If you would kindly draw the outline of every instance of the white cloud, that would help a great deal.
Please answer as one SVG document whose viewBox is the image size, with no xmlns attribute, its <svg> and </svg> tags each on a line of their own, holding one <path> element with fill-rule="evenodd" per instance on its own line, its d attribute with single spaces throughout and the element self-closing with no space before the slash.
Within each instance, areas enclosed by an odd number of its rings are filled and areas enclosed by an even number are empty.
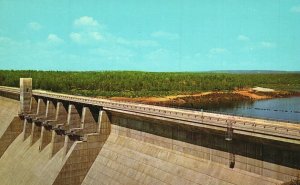
<svg viewBox="0 0 300 185">
<path fill-rule="evenodd" d="M 41 29 L 42 28 L 41 24 L 40 24 L 36 22 L 30 22 L 30 24 L 29 22 L 27 26 L 32 30 L 37 31 Z"/>
<path fill-rule="evenodd" d="M 249 41 L 250 40 L 249 37 L 248 37 L 244 35 L 240 35 L 236 38 L 240 41 Z"/>
<path fill-rule="evenodd" d="M 173 33 L 162 31 L 158 31 L 154 32 L 150 35 L 155 38 L 160 38 L 172 40 L 179 39 L 179 35 L 177 33 Z"/>
<path fill-rule="evenodd" d="M 260 47 L 265 48 L 275 48 L 276 47 L 276 43 L 263 41 L 261 42 L 260 43 Z"/>
<path fill-rule="evenodd" d="M 73 33 L 69 33 L 71 34 L 69 35 L 72 41 L 79 43 L 83 42 L 82 41 L 82 38 L 81 34 L 72 32 Z"/>
<path fill-rule="evenodd" d="M 70 35 L 69 35 L 71 40 L 77 43 L 82 44 L 91 44 L 96 43 L 103 40 L 104 39 L 102 35 L 98 32 L 92 32 L 88 31 L 86 32 L 78 32 L 80 33 L 74 32 L 70 33 Z"/>
<path fill-rule="evenodd" d="M 293 6 L 290 10 L 291 12 L 296 13 L 300 13 L 300 5 L 296 5 L 298 6 Z"/>
<path fill-rule="evenodd" d="M 39 69 L 38 61 L 44 61 L 45 66 L 54 67 L 54 58 L 55 62 L 60 57 L 64 55 L 63 51 L 55 47 L 51 47 L 47 39 L 39 42 L 36 42 L 28 40 L 15 40 L 8 38 L 0 39 L 0 54 L 1 61 L 6 61 L 6 68 L 30 69 L 33 66 L 37 66 L 37 69 Z M 3 44 L 1 43 L 1 40 L 5 41 L 7 43 Z M 1 47 L 2 45 L 5 47 Z"/>
<path fill-rule="evenodd" d="M 102 35 L 98 32 L 90 32 L 89 35 L 91 38 L 98 41 L 103 39 Z"/>
<path fill-rule="evenodd" d="M 206 55 L 210 58 L 211 58 L 221 55 L 227 54 L 228 52 L 229 51 L 225 48 L 213 48 L 211 49 L 210 49 L 208 54 Z"/>
<path fill-rule="evenodd" d="M 150 40 L 130 40 L 120 37 L 115 37 L 113 36 L 111 37 L 113 41 L 114 41 L 118 44 L 127 45 L 125 46 L 141 47 L 153 47 L 158 46 L 158 43 L 156 41 Z"/>
<path fill-rule="evenodd" d="M 148 40 L 133 40 L 129 42 L 131 43 L 130 44 L 135 47 L 153 47 L 158 46 L 158 43 L 156 41 Z"/>
<path fill-rule="evenodd" d="M 75 32 L 75 31 L 70 33 L 69 36 L 71 40 L 78 44 L 92 45 L 96 45 L 100 43 L 104 44 L 113 45 L 123 45 L 123 47 L 153 47 L 158 46 L 158 42 L 154 40 L 140 39 L 128 39 L 123 37 L 119 37 L 113 34 L 109 33 L 107 29 L 103 29 L 103 26 L 98 23 L 99 22 L 92 17 L 84 16 L 74 20 L 74 26 L 79 27 L 81 28 Z"/>
<path fill-rule="evenodd" d="M 0 43 L 3 44 L 13 43 L 12 42 L 12 40 L 10 38 L 6 37 L 1 37 L 0 35 Z M 0 45 L 0 47 L 1 46 L 3 45 Z"/>
<path fill-rule="evenodd" d="M 60 43 L 64 42 L 63 39 L 62 39 L 56 35 L 54 34 L 49 34 L 47 38 L 48 42 L 53 43 Z"/>
<path fill-rule="evenodd" d="M 78 28 L 80 28 L 81 29 L 76 31 L 78 32 L 71 32 L 69 35 L 71 40 L 77 43 L 84 44 L 91 44 L 96 43 L 103 40 L 104 39 L 104 35 L 100 32 L 103 32 L 102 29 L 104 27 L 100 26 L 100 25 L 97 20 L 96 20 L 92 17 L 87 16 L 83 16 L 79 18 L 74 20 L 73 25 Z"/>
<path fill-rule="evenodd" d="M 99 25 L 99 23 L 92 17 L 87 16 L 83 16 L 79 18 L 74 21 L 74 25 L 78 27 L 86 27 L 84 26 L 95 27 Z"/>
<path fill-rule="evenodd" d="M 229 51 L 227 49 L 223 48 L 213 48 L 209 50 L 209 53 L 214 55 L 215 54 L 221 54 L 226 53 Z"/>
</svg>

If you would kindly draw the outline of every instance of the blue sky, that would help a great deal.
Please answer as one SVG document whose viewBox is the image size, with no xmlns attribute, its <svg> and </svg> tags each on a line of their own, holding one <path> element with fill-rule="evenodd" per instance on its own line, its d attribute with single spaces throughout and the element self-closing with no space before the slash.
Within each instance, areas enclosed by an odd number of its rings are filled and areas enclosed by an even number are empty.
<svg viewBox="0 0 300 185">
<path fill-rule="evenodd" d="M 82 1 L 60 0 L 0 0 L 0 69 L 67 70 L 132 70 L 155 71 L 198 71 L 221 70 L 277 70 L 300 71 L 300 0 L 250 0 L 246 1 L 238 0 L 159 0 L 144 1 L 136 0 L 86 0 Z"/>
</svg>

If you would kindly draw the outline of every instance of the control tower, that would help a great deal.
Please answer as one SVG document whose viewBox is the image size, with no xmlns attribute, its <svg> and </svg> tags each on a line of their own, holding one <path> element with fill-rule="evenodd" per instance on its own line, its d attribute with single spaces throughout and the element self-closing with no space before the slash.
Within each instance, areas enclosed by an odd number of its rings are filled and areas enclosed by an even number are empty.
<svg viewBox="0 0 300 185">
<path fill-rule="evenodd" d="M 20 78 L 20 113 L 29 113 L 30 109 L 30 105 L 32 94 L 32 78 Z"/>
</svg>

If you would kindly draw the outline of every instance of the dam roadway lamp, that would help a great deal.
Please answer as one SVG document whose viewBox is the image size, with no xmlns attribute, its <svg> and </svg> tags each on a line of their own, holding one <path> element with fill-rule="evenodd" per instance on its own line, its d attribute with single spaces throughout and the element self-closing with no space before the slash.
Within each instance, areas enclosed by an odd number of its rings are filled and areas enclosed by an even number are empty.
<svg viewBox="0 0 300 185">
<path fill-rule="evenodd" d="M 228 121 L 227 124 L 227 131 L 225 135 L 225 140 L 228 141 L 232 141 L 233 134 L 232 121 Z"/>
</svg>

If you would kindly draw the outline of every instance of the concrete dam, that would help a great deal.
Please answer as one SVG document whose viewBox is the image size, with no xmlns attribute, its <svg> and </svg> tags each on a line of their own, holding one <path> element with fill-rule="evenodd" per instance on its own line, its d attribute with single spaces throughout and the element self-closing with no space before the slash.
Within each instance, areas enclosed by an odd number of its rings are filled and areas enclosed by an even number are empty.
<svg viewBox="0 0 300 185">
<path fill-rule="evenodd" d="M 222 185 L 278 185 L 300 177 L 300 125 L 283 122 L 233 116 L 156 106 L 61 94 L 38 90 L 32 90 L 32 84 L 31 79 L 20 79 L 20 88 L 16 88 L 0 86 L 0 184 L 8 185 L 21 184 L 35 185 L 68 184 L 72 185 L 109 184 L 179 184 Z"/>
</svg>

